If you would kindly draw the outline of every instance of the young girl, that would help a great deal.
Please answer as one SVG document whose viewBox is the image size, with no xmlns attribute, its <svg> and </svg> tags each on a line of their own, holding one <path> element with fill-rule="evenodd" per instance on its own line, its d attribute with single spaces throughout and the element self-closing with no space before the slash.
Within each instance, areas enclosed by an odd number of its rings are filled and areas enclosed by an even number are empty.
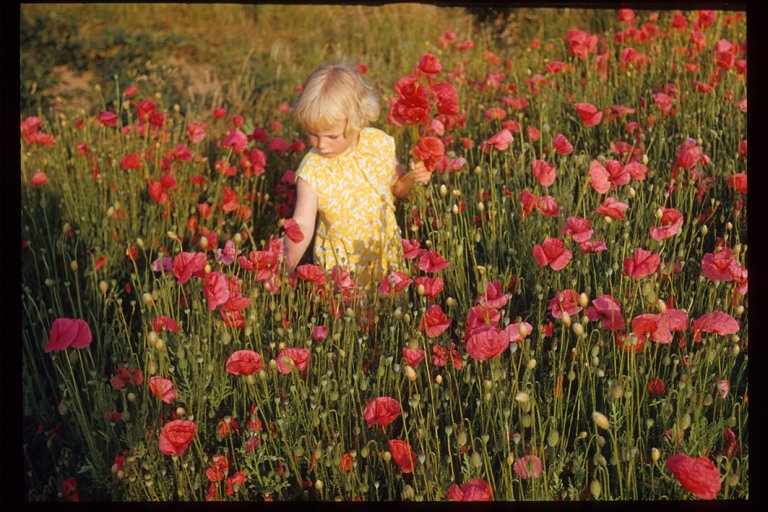
<svg viewBox="0 0 768 512">
<path fill-rule="evenodd" d="M 375 93 L 358 72 L 344 65 L 322 65 L 307 78 L 295 108 L 297 119 L 306 131 L 312 149 L 307 153 L 297 169 L 297 201 L 293 217 L 305 238 L 297 244 L 285 237 L 285 259 L 287 273 L 292 274 L 315 234 L 314 262 L 329 271 L 337 264 L 351 271 L 359 289 L 368 289 L 390 272 L 402 268 L 402 245 L 400 229 L 396 223 L 394 197 L 405 198 L 417 183 L 427 184 L 432 176 L 422 162 L 411 163 L 411 171 L 405 175 L 396 159 L 394 138 L 367 125 L 378 118 L 380 109 Z"/>
</svg>

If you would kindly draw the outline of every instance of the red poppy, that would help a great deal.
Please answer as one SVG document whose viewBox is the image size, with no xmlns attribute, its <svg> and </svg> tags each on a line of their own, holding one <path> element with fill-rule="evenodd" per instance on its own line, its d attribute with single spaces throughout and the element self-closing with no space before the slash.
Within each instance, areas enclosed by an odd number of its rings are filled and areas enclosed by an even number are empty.
<svg viewBox="0 0 768 512">
<path fill-rule="evenodd" d="M 32 175 L 29 182 L 31 186 L 36 187 L 42 186 L 48 183 L 48 177 L 44 172 L 38 171 Z"/>
<path fill-rule="evenodd" d="M 586 56 L 590 53 L 595 53 L 597 48 L 597 36 L 577 29 L 571 29 L 563 39 L 569 43 L 568 54 L 571 56 L 576 56 L 581 60 L 586 60 Z"/>
<path fill-rule="evenodd" d="M 180 328 L 176 321 L 168 317 L 162 316 L 157 316 L 153 321 L 153 330 L 159 333 L 164 329 L 171 332 L 179 332 Z"/>
<path fill-rule="evenodd" d="M 92 340 L 92 334 L 89 325 L 85 321 L 80 319 L 58 318 L 53 323 L 49 335 L 49 341 L 44 350 L 45 353 L 63 350 L 67 348 L 73 348 L 80 349 L 89 346 Z"/>
<path fill-rule="evenodd" d="M 727 185 L 731 188 L 740 193 L 747 193 L 747 177 L 746 173 L 737 173 L 733 175 L 728 177 L 727 181 Z"/>
<path fill-rule="evenodd" d="M 604 194 L 610 190 L 613 186 L 610 180 L 610 174 L 602 164 L 597 160 L 593 160 L 589 166 L 590 183 L 593 189 L 600 194 Z"/>
<path fill-rule="evenodd" d="M 438 276 L 434 277 L 423 276 L 416 279 L 415 283 L 417 287 L 422 286 L 424 287 L 424 295 L 427 299 L 432 300 L 444 289 L 444 282 L 442 278 Z"/>
<path fill-rule="evenodd" d="M 607 197 L 602 206 L 598 207 L 595 211 L 598 214 L 620 220 L 625 220 L 624 212 L 628 209 L 628 204 L 619 201 L 613 197 Z"/>
<path fill-rule="evenodd" d="M 402 239 L 403 255 L 404 258 L 409 259 L 420 258 L 423 253 L 426 252 L 426 249 L 420 248 L 420 241 L 412 240 Z"/>
<path fill-rule="evenodd" d="M 556 217 L 558 216 L 560 211 L 559 206 L 553 196 L 547 195 L 539 197 L 537 205 L 538 208 L 545 216 Z"/>
<path fill-rule="evenodd" d="M 378 397 L 372 401 L 365 407 L 364 416 L 369 428 L 374 424 L 385 426 L 394 421 L 397 417 L 401 415 L 401 408 L 399 402 L 389 397 Z"/>
<path fill-rule="evenodd" d="M 220 310 L 220 316 L 226 325 L 230 327 L 243 328 L 246 323 L 241 311 L 250 305 L 250 299 L 246 297 L 236 296 L 230 296 L 230 299 L 224 304 Z"/>
<path fill-rule="evenodd" d="M 593 127 L 600 123 L 603 115 L 602 111 L 598 110 L 594 105 L 587 103 L 577 103 L 573 105 L 585 127 Z"/>
<path fill-rule="evenodd" d="M 502 108 L 498 107 L 491 107 L 486 110 L 485 115 L 485 119 L 489 121 L 499 120 L 503 119 L 506 115 L 506 111 Z"/>
<path fill-rule="evenodd" d="M 179 420 L 174 420 L 165 424 L 161 432 L 159 440 L 159 449 L 163 454 L 181 456 L 185 450 L 193 440 L 196 432 L 196 425 L 193 421 Z"/>
<path fill-rule="evenodd" d="M 564 243 L 560 240 L 553 238 L 548 238 L 541 244 L 535 244 L 533 248 L 533 255 L 538 265 L 542 267 L 549 265 L 553 270 L 558 271 L 564 268 L 572 258 L 572 252 L 568 250 L 564 249 Z"/>
<path fill-rule="evenodd" d="M 435 305 L 433 304 L 428 307 L 424 313 L 419 328 L 425 330 L 428 337 L 431 338 L 435 338 L 451 326 L 451 321 L 442 310 L 439 305 Z"/>
<path fill-rule="evenodd" d="M 161 398 L 164 403 L 171 404 L 178 397 L 172 381 L 156 375 L 149 378 L 149 387 L 153 396 Z"/>
<path fill-rule="evenodd" d="M 532 126 L 528 126 L 526 129 L 526 134 L 530 142 L 535 142 L 539 140 L 541 135 L 539 130 L 536 128 Z"/>
<path fill-rule="evenodd" d="M 640 248 L 635 248 L 634 253 L 632 258 L 624 258 L 624 274 L 638 280 L 655 273 L 660 262 L 660 258 L 658 254 L 653 253 Z"/>
<path fill-rule="evenodd" d="M 328 332 L 327 328 L 322 325 L 313 327 L 312 336 L 313 340 L 317 341 L 321 341 L 327 338 Z"/>
<path fill-rule="evenodd" d="M 62 481 L 62 492 L 63 494 L 69 502 L 79 502 L 80 500 L 77 481 L 73 476 Z"/>
<path fill-rule="evenodd" d="M 529 106 L 529 101 L 524 97 L 519 97 L 507 96 L 502 98 L 502 102 L 508 105 L 513 109 L 519 110 L 524 109 Z"/>
<path fill-rule="evenodd" d="M 573 146 L 566 138 L 563 134 L 557 133 L 552 143 L 554 148 L 556 152 L 562 155 L 567 155 L 573 153 Z"/>
<path fill-rule="evenodd" d="M 140 169 L 141 165 L 141 161 L 139 155 L 135 154 L 134 152 L 123 157 L 120 162 L 121 168 L 124 170 L 134 169 L 132 170 Z"/>
<path fill-rule="evenodd" d="M 548 303 L 548 309 L 554 318 L 562 318 L 562 312 L 564 311 L 571 316 L 573 316 L 582 311 L 582 307 L 579 304 L 579 294 L 576 290 L 570 289 L 564 289 L 556 294 Z"/>
<path fill-rule="evenodd" d="M 411 154 L 418 160 L 423 162 L 427 170 L 433 171 L 438 162 L 445 156 L 445 149 L 441 140 L 435 137 L 428 136 L 420 138 L 415 147 L 412 149 Z"/>
<path fill-rule="evenodd" d="M 117 116 L 114 112 L 108 111 L 99 115 L 98 118 L 102 126 L 117 126 Z"/>
<path fill-rule="evenodd" d="M 688 316 L 684 311 L 672 309 L 667 309 L 665 313 L 657 314 L 645 314 L 639 315 L 632 320 L 632 330 L 635 335 L 643 341 L 647 335 L 650 335 L 650 339 L 655 342 L 665 344 L 672 341 L 672 331 L 685 331 L 688 326 Z"/>
<path fill-rule="evenodd" d="M 213 455 L 211 465 L 205 472 L 207 479 L 211 482 L 222 482 L 227 475 L 229 467 L 227 457 L 220 455 Z"/>
<path fill-rule="evenodd" d="M 549 187 L 554 183 L 556 176 L 556 168 L 554 165 L 541 160 L 534 160 L 531 164 L 531 168 L 535 178 L 543 187 Z"/>
<path fill-rule="evenodd" d="M 465 483 L 460 487 L 455 483 L 452 484 L 447 493 L 447 497 L 449 501 L 493 501 L 492 489 L 488 483 L 482 479 L 479 478 Z"/>
<path fill-rule="evenodd" d="M 580 249 L 586 254 L 591 252 L 598 253 L 607 250 L 607 245 L 606 247 L 605 241 L 593 241 L 589 240 L 579 244 Z"/>
<path fill-rule="evenodd" d="M 524 190 L 518 198 L 518 202 L 521 203 L 521 216 L 529 215 L 533 210 L 537 208 L 538 198 L 533 194 L 526 190 Z"/>
<path fill-rule="evenodd" d="M 505 151 L 514 140 L 514 138 L 512 134 L 506 127 L 484 142 L 494 147 L 497 151 Z"/>
<path fill-rule="evenodd" d="M 594 231 L 591 229 L 591 224 L 588 220 L 581 217 L 567 217 L 567 224 L 560 233 L 569 235 L 574 242 L 581 243 L 590 239 Z"/>
<path fill-rule="evenodd" d="M 649 394 L 656 397 L 662 396 L 666 393 L 666 388 L 663 380 L 659 377 L 655 377 L 650 379 L 648 383 L 648 390 Z"/>
<path fill-rule="evenodd" d="M 679 452 L 678 454 L 668 457 L 665 464 L 666 469 L 672 473 L 685 489 L 701 499 L 711 500 L 716 498 L 721 488 L 720 472 L 715 464 L 708 457 L 699 457 L 693 458 Z"/>
<path fill-rule="evenodd" d="M 438 101 L 437 108 L 438 112 L 446 116 L 455 116 L 459 113 L 458 106 L 458 94 L 453 85 L 444 82 L 436 84 L 432 88 L 432 93 L 436 96 Z"/>
<path fill-rule="evenodd" d="M 393 459 L 400 467 L 403 473 L 411 473 L 416 465 L 417 457 L 408 443 L 401 440 L 389 440 L 388 442 L 390 451 Z"/>
<path fill-rule="evenodd" d="M 398 81 L 395 88 L 400 97 L 392 103 L 389 118 L 394 123 L 398 125 L 406 125 L 429 124 L 431 105 L 428 103 L 426 90 L 411 77 L 407 77 Z"/>
<path fill-rule="evenodd" d="M 311 354 L 311 350 L 304 348 L 286 348 L 279 353 L 276 359 L 280 373 L 287 374 L 291 373 L 292 368 L 287 360 L 293 361 L 293 365 L 299 373 L 307 368 Z"/>
<path fill-rule="evenodd" d="M 255 351 L 245 349 L 247 350 L 240 350 L 233 353 L 229 356 L 225 364 L 226 371 L 234 375 L 248 376 L 265 368 L 261 355 Z"/>
<path fill-rule="evenodd" d="M 327 276 L 320 266 L 313 264 L 304 264 L 296 267 L 296 272 L 301 279 L 311 282 L 318 287 L 322 287 L 327 281 Z"/>
<path fill-rule="evenodd" d="M 513 466 L 513 470 L 521 479 L 536 478 L 540 477 L 543 473 L 543 466 L 540 459 L 534 455 L 526 455 L 515 460 Z"/>
<path fill-rule="evenodd" d="M 643 181 L 646 177 L 648 170 L 646 166 L 641 163 L 636 161 L 632 161 L 627 164 L 623 169 L 628 172 L 631 179 L 634 179 L 639 181 Z"/>
<path fill-rule="evenodd" d="M 509 347 L 510 340 L 498 327 L 487 326 L 476 330 L 468 338 L 466 348 L 467 354 L 477 360 L 486 360 L 497 356 L 501 354 Z"/>
<path fill-rule="evenodd" d="M 297 243 L 301 242 L 305 238 L 297 222 L 292 218 L 290 218 L 285 221 L 283 228 L 284 227 L 287 236 L 292 242 Z"/>
<path fill-rule="evenodd" d="M 442 72 L 442 66 L 438 57 L 430 53 L 424 53 L 420 58 L 417 68 L 424 73 L 429 74 L 438 74 Z"/>
<path fill-rule="evenodd" d="M 204 277 L 204 270 L 207 260 L 205 253 L 195 252 L 181 252 L 173 258 L 173 274 L 177 279 L 177 284 L 181 285 L 188 281 L 192 277 Z"/>
<path fill-rule="evenodd" d="M 692 329 L 694 333 L 694 341 L 700 341 L 702 332 L 714 333 L 720 335 L 725 335 L 736 334 L 739 330 L 739 325 L 738 321 L 728 314 L 723 312 L 713 312 L 704 314 L 692 322 Z"/>
<path fill-rule="evenodd" d="M 684 217 L 681 212 L 673 208 L 668 208 L 660 207 L 662 214 L 660 221 L 663 226 L 650 228 L 650 234 L 653 239 L 657 241 L 665 240 L 675 235 L 684 222 Z"/>
<path fill-rule="evenodd" d="M 425 354 L 424 350 L 416 349 L 411 349 L 407 347 L 403 347 L 403 356 L 406 361 L 408 365 L 415 368 L 424 358 Z"/>
<path fill-rule="evenodd" d="M 586 309 L 586 314 L 591 321 L 600 320 L 603 328 L 613 331 L 625 328 L 625 322 L 621 314 L 620 305 L 614 298 L 609 295 L 604 295 L 592 300 L 592 306 Z"/>
<path fill-rule="evenodd" d="M 430 250 L 426 251 L 420 256 L 418 268 L 423 271 L 431 273 L 436 273 L 446 268 L 450 265 L 450 261 L 446 260 L 438 253 L 434 251 Z"/>
<path fill-rule="evenodd" d="M 414 281 L 405 274 L 401 272 L 394 271 L 382 279 L 379 289 L 379 293 L 383 295 L 387 295 L 393 292 L 400 292 Z"/>
</svg>

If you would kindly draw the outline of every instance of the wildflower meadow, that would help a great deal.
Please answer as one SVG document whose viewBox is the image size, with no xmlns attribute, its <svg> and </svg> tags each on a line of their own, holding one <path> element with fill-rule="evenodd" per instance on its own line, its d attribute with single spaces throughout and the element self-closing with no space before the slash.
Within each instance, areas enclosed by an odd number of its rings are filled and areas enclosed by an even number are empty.
<svg viewBox="0 0 768 512">
<path fill-rule="evenodd" d="M 112 26 L 100 34 L 112 42 L 97 46 L 98 31 L 82 17 L 82 39 L 62 38 L 54 51 L 84 50 L 78 65 L 111 66 L 72 97 L 49 96 L 23 80 L 20 132 L 21 214 L 21 331 L 24 480 L 29 501 L 231 501 L 716 500 L 749 498 L 746 12 L 702 10 L 540 9 L 509 10 L 504 25 L 486 23 L 468 9 L 411 4 L 392 6 L 181 6 L 192 28 L 210 20 L 223 52 L 213 60 L 213 41 L 195 46 L 191 28 L 162 40 Z M 296 199 L 295 170 L 309 147 L 291 112 L 304 76 L 319 63 L 349 61 L 378 89 L 383 111 L 376 126 L 395 137 L 400 163 L 419 158 L 435 171 L 430 182 L 397 204 L 406 272 L 392 272 L 367 295 L 341 265 L 326 273 L 307 256 L 294 275 L 284 274 L 280 238 L 302 236 L 290 220 Z M 198 55 L 221 74 L 208 90 L 174 82 L 182 72 L 166 63 L 171 46 Z M 23 22 L 35 27 L 59 7 L 22 5 Z M 248 30 L 225 29 L 255 19 L 267 45 L 248 42 Z M 115 9 L 115 19 L 164 7 L 127 5 L 84 9 Z"/>
</svg>

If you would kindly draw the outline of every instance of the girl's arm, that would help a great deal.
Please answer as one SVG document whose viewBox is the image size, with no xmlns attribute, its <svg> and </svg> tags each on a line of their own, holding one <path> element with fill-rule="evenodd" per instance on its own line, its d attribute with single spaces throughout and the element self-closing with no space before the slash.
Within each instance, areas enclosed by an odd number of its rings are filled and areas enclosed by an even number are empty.
<svg viewBox="0 0 768 512">
<path fill-rule="evenodd" d="M 407 197 L 417 182 L 418 183 L 427 184 L 431 178 L 432 172 L 428 171 L 422 161 L 410 162 L 410 172 L 404 174 L 402 170 L 402 165 L 398 164 L 396 168 L 396 176 L 392 184 L 392 192 L 395 197 L 399 198 L 403 198 Z"/>
<path fill-rule="evenodd" d="M 302 241 L 298 243 L 292 242 L 289 238 L 285 237 L 285 258 L 286 270 L 289 275 L 293 273 L 298 263 L 301 259 L 310 243 L 314 232 L 317 212 L 317 195 L 310 185 L 304 180 L 299 177 L 296 182 L 297 188 L 297 200 L 294 212 L 293 218 L 299 226 L 304 237 Z"/>
</svg>

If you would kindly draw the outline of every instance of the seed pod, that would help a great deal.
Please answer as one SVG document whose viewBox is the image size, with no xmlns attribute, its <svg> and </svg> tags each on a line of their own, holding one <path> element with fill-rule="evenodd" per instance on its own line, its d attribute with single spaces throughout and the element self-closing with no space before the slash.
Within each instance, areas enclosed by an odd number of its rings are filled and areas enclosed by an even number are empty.
<svg viewBox="0 0 768 512">
<path fill-rule="evenodd" d="M 516 394 L 515 399 L 519 404 L 523 405 L 529 402 L 530 398 L 530 396 L 527 392 L 521 391 Z"/>
<path fill-rule="evenodd" d="M 651 450 L 651 459 L 654 463 L 658 461 L 661 455 L 659 449 L 655 447 L 654 446 Z"/>
<path fill-rule="evenodd" d="M 471 456 L 471 463 L 475 468 L 479 468 L 482 467 L 482 459 L 479 453 L 475 452 L 473 452 Z"/>
<path fill-rule="evenodd" d="M 553 448 L 557 446 L 559 442 L 560 439 L 560 435 L 558 429 L 554 429 L 549 432 L 547 439 L 549 446 Z"/>
<path fill-rule="evenodd" d="M 572 329 L 573 327 L 573 331 L 578 337 L 582 337 L 584 334 L 584 329 L 582 325 L 578 322 L 573 324 Z"/>
<path fill-rule="evenodd" d="M 590 484 L 590 492 L 592 496 L 596 499 L 599 499 L 602 490 L 601 485 L 599 481 L 595 479 Z"/>
<path fill-rule="evenodd" d="M 466 444 L 467 440 L 467 434 L 464 432 L 460 432 L 457 436 L 457 442 L 459 446 L 463 446 Z"/>
<path fill-rule="evenodd" d="M 563 311 L 562 314 L 561 320 L 563 324 L 566 328 L 570 328 L 571 324 L 571 319 L 569 314 L 565 311 Z"/>
</svg>

